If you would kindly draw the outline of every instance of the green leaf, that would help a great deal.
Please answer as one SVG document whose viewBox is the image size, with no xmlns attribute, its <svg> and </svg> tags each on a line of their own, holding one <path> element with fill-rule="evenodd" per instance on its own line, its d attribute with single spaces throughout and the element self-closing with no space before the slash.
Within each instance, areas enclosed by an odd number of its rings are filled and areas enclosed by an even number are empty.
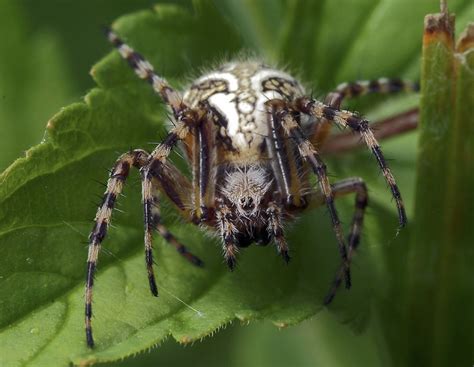
<svg viewBox="0 0 474 367">
<path fill-rule="evenodd" d="M 288 232 L 294 259 L 287 268 L 270 248 L 252 248 L 242 252 L 238 270 L 230 274 L 223 264 L 218 243 L 190 225 L 176 222 L 176 213 L 165 207 L 164 216 L 172 232 L 206 262 L 206 269 L 194 269 L 157 236 L 155 244 L 157 278 L 162 293 L 157 300 L 149 294 L 143 257 L 140 190 L 136 173 L 129 179 L 120 212 L 114 214 L 114 224 L 101 255 L 95 289 L 93 326 L 98 347 L 92 351 L 86 348 L 83 327 L 83 288 L 87 250 L 85 245 L 96 206 L 88 199 L 102 194 L 103 188 L 94 182 L 106 179 L 106 170 L 120 153 L 132 147 L 152 148 L 146 143 L 159 141 L 164 132 L 165 112 L 160 102 L 145 83 L 141 82 L 114 51 L 93 67 L 92 74 L 98 86 L 86 95 L 85 101 L 66 107 L 49 121 L 45 142 L 27 151 L 27 157 L 18 160 L 0 176 L 0 365 L 64 365 L 71 362 L 83 365 L 100 361 L 114 361 L 155 346 L 170 335 L 183 344 L 199 339 L 235 320 L 269 319 L 280 327 L 297 323 L 317 313 L 338 263 L 335 240 L 324 209 L 306 213 Z M 332 3 L 312 4 L 303 1 L 285 2 L 257 2 L 247 11 L 244 4 L 229 0 L 216 3 L 220 14 L 209 1 L 194 1 L 195 10 L 168 4 L 122 17 L 113 26 L 124 39 L 153 63 L 158 71 L 175 85 L 183 85 L 186 77 L 238 53 L 243 49 L 250 49 L 269 59 L 283 62 L 300 71 L 303 80 L 327 92 L 342 76 L 351 79 L 366 77 L 419 75 L 409 67 L 419 59 L 420 38 L 395 36 L 385 31 L 375 44 L 379 50 L 361 63 L 361 56 L 375 29 L 393 18 L 389 10 L 397 7 L 394 1 L 366 2 L 346 15 L 348 27 L 336 27 L 342 19 L 340 8 Z M 359 331 L 366 328 L 371 302 L 381 309 L 397 288 L 392 279 L 402 260 L 392 255 L 403 250 L 408 231 L 395 239 L 396 216 L 387 191 L 373 161 L 365 151 L 328 163 L 338 177 L 361 175 L 366 178 L 371 191 L 371 209 L 364 228 L 366 234 L 354 268 L 354 288 L 349 292 L 340 291 L 330 311 Z M 384 144 L 384 150 L 397 159 L 392 165 L 409 206 L 413 196 L 415 155 L 413 135 Z M 340 202 L 341 215 L 348 224 L 352 213 L 353 198 Z M 422 2 L 409 6 L 415 14 L 424 14 L 432 5 Z M 416 97 L 396 102 L 398 111 L 416 101 Z M 379 106 L 379 115 L 394 110 L 393 104 Z M 453 4 L 461 10 L 468 1 L 459 1 Z M 353 33 L 362 30 L 355 43 Z M 377 66 L 373 75 L 367 65 Z M 391 353 L 382 351 L 380 361 Z M 331 38 L 333 28 L 338 37 Z"/>
</svg>

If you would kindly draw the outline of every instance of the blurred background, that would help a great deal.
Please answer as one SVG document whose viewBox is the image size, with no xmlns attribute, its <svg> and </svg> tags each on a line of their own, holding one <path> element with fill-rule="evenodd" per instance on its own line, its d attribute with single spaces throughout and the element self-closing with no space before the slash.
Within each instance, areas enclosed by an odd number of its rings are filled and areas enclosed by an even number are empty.
<svg viewBox="0 0 474 367">
<path fill-rule="evenodd" d="M 109 24 L 121 15 L 154 6 L 158 1 L 148 0 L 85 0 L 81 1 L 53 0 L 42 1 L 26 0 L 0 0 L 0 32 L 3 36 L 0 45 L 0 172 L 7 167 L 30 147 L 41 142 L 47 120 L 66 105 L 80 100 L 95 84 L 89 74 L 91 66 L 112 50 L 100 31 L 101 26 Z M 253 322 L 249 325 L 241 325 L 237 322 L 193 345 L 181 346 L 169 339 L 158 348 L 121 362 L 111 363 L 110 366 L 295 366 L 378 366 L 384 363 L 380 358 L 380 342 L 374 332 L 367 334 L 356 334 L 324 309 L 312 319 L 290 328 L 279 330 L 269 322 Z M 417 62 L 407 69 L 406 75 L 418 76 Z M 179 3 L 190 7 L 189 1 L 160 1 L 160 3 Z M 430 2 L 425 8 L 437 11 L 437 1 Z M 410 36 L 421 38 L 422 22 L 420 18 L 419 33 Z M 330 76 L 325 76 L 326 86 L 333 82 Z M 410 2 L 401 2 L 408 7 Z M 366 5 L 371 1 L 362 1 Z"/>
<path fill-rule="evenodd" d="M 150 0 L 84 1 L 51 0 L 43 2 L 31 0 L 0 0 L 0 29 L 4 39 L 0 47 L 0 97 L 2 101 L 0 108 L 0 134 L 2 141 L 0 148 L 0 172 L 16 158 L 22 155 L 25 150 L 41 141 L 46 123 L 50 117 L 66 105 L 79 100 L 95 84 L 89 74 L 92 65 L 111 50 L 101 31 L 101 26 L 109 24 L 116 18 L 123 14 L 152 6 L 155 2 Z"/>
</svg>

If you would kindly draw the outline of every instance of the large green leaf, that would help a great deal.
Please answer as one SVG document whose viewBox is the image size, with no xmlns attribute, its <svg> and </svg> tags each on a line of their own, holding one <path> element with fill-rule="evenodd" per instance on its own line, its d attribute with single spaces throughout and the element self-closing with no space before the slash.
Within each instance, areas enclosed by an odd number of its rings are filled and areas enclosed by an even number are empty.
<svg viewBox="0 0 474 367">
<path fill-rule="evenodd" d="M 94 66 L 92 73 L 98 87 L 88 93 L 83 102 L 68 106 L 49 121 L 45 143 L 33 148 L 0 176 L 0 328 L 0 363 L 7 365 L 62 365 L 72 362 L 80 364 L 119 359 L 154 346 L 170 334 L 179 341 L 185 343 L 201 338 L 237 318 L 244 321 L 266 317 L 280 326 L 294 324 L 313 315 L 322 308 L 321 303 L 338 261 L 335 242 L 324 209 L 303 216 L 288 232 L 294 257 L 290 266 L 286 267 L 270 248 L 244 250 L 237 271 L 229 273 L 223 264 L 218 244 L 190 225 L 175 222 L 173 210 L 165 210 L 168 225 L 175 234 L 206 262 L 206 269 L 194 269 L 160 239 L 156 239 L 157 276 L 162 295 L 157 299 L 149 295 L 143 258 L 139 188 L 136 175 L 131 177 L 119 212 L 115 213 L 114 226 L 102 252 L 95 290 L 94 325 L 97 347 L 93 351 L 86 349 L 83 333 L 83 285 L 87 237 L 96 206 L 88 200 L 104 189 L 94 181 L 103 181 L 116 156 L 131 147 L 147 147 L 147 143 L 159 141 L 166 118 L 162 105 L 146 84 L 139 80 L 114 51 Z M 118 33 L 151 61 L 170 81 L 183 84 L 185 77 L 237 53 L 243 48 L 250 49 L 269 59 L 289 64 L 310 86 L 315 85 L 323 91 L 345 78 L 418 75 L 413 65 L 419 60 L 420 32 L 410 21 L 410 37 L 395 37 L 387 30 L 375 37 L 380 26 L 394 26 L 405 13 L 400 10 L 395 18 L 392 10 L 400 8 L 395 1 L 366 2 L 342 15 L 335 1 L 318 4 L 303 2 L 237 2 L 229 0 L 217 3 L 220 13 L 207 1 L 195 1 L 195 10 L 169 5 L 157 7 L 120 18 L 114 25 Z M 402 260 L 393 261 L 391 255 L 405 250 L 407 232 L 395 239 L 396 217 L 386 189 L 373 162 L 364 151 L 330 163 L 338 177 L 360 175 L 367 179 L 374 199 L 366 225 L 363 248 L 356 261 L 353 291 L 340 293 L 329 310 L 359 330 L 365 327 L 371 299 L 385 301 L 395 287 L 390 276 Z M 413 136 L 395 140 L 384 146 L 389 155 L 398 159 L 393 165 L 410 210 L 414 181 L 414 142 Z M 422 15 L 432 9 L 429 1 L 410 5 L 410 16 L 421 21 Z M 341 201 L 341 214 L 346 222 L 350 221 L 352 199 Z M 381 116 L 394 111 L 387 103 L 369 116 Z M 412 104 L 416 99 L 408 98 L 396 104 L 395 111 Z M 462 10 L 468 2 L 459 0 L 451 5 Z M 391 248 L 402 247 L 387 254 L 388 244 Z M 348 27 L 339 27 L 343 19 Z M 369 57 L 362 58 L 373 47 Z"/>
</svg>

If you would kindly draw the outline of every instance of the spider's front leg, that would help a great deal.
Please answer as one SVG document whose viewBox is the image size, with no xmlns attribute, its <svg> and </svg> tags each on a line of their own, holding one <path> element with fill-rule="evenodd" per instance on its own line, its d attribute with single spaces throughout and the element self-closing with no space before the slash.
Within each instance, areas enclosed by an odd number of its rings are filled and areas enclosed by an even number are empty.
<svg viewBox="0 0 474 367">
<path fill-rule="evenodd" d="M 166 163 L 161 165 L 158 170 L 156 164 L 153 170 L 148 170 L 146 166 L 141 169 L 142 175 L 142 200 L 144 212 L 144 223 L 145 233 L 144 237 L 145 249 L 145 257 L 148 276 L 151 293 L 155 296 L 158 296 L 158 290 L 155 279 L 153 268 L 154 261 L 153 260 L 152 235 L 154 230 L 158 231 L 165 241 L 174 246 L 178 252 L 190 262 L 197 266 L 203 266 L 203 261 L 193 254 L 182 244 L 177 239 L 166 227 L 161 220 L 161 216 L 159 198 L 159 190 L 161 189 L 186 219 L 190 216 L 189 205 L 188 199 L 191 189 L 187 180 L 175 167 Z M 180 187 L 179 191 L 175 190 L 175 187 Z"/>
<path fill-rule="evenodd" d="M 208 113 L 203 116 L 201 121 L 197 123 L 193 131 L 191 144 L 192 148 L 191 157 L 192 162 L 193 212 L 192 216 L 193 222 L 197 224 L 206 221 L 212 217 L 214 213 L 208 211 L 214 206 L 215 180 L 215 174 L 214 167 L 216 160 L 215 137 L 215 131 L 214 129 L 215 123 L 213 114 Z M 205 111 L 205 106 L 202 106 L 202 110 Z"/>
<path fill-rule="evenodd" d="M 293 140 L 302 159 L 308 162 L 309 165 L 318 178 L 319 187 L 324 199 L 329 212 L 338 244 L 339 250 L 343 263 L 346 264 L 345 269 L 346 284 L 350 284 L 350 272 L 349 265 L 347 261 L 347 251 L 343 232 L 341 224 L 334 202 L 334 197 L 330 183 L 327 174 L 325 165 L 316 149 L 306 137 L 303 130 L 293 115 L 290 111 L 286 101 L 276 99 L 266 102 L 267 108 L 269 108 L 269 112 L 270 119 L 274 121 L 277 127 L 281 127 L 286 138 Z"/>
<path fill-rule="evenodd" d="M 397 184 L 393 175 L 387 164 L 379 144 L 369 126 L 369 122 L 356 114 L 349 111 L 336 109 L 323 103 L 306 97 L 300 97 L 293 104 L 293 108 L 297 111 L 321 119 L 325 119 L 330 122 L 338 125 L 343 128 L 349 128 L 361 135 L 364 141 L 375 157 L 395 200 L 397 207 L 400 227 L 404 227 L 407 223 L 407 219 L 403 201 Z"/>
<path fill-rule="evenodd" d="M 166 228 L 161 222 L 158 198 L 158 187 L 164 193 L 185 217 L 189 217 L 191 205 L 189 199 L 191 191 L 189 181 L 175 168 L 166 162 L 171 150 L 180 139 L 184 139 L 189 133 L 190 126 L 195 122 L 190 116 L 195 116 L 192 112 L 183 114 L 177 124 L 175 128 L 171 130 L 163 142 L 150 155 L 142 150 L 135 150 L 120 157 L 111 171 L 103 201 L 97 212 L 94 228 L 90 234 L 85 297 L 86 301 L 85 308 L 86 341 L 89 347 L 94 346 L 91 324 L 92 310 L 92 291 L 94 277 L 100 246 L 104 239 L 110 222 L 112 213 L 117 197 L 121 193 L 124 182 L 128 175 L 131 166 L 139 168 L 142 175 L 142 192 L 144 211 L 145 233 L 145 255 L 150 289 L 153 295 L 157 296 L 158 292 L 153 269 L 152 233 L 155 229 L 186 258 L 195 265 L 202 266 L 202 261 L 188 251 Z M 175 190 L 178 184 L 181 190 Z"/>
<path fill-rule="evenodd" d="M 158 169 L 156 164 L 153 170 L 148 170 L 146 166 L 141 169 L 142 183 L 142 199 L 144 218 L 144 231 L 145 259 L 150 289 L 153 296 L 158 296 L 158 289 L 156 283 L 153 267 L 154 262 L 153 251 L 153 233 L 155 229 L 167 242 L 175 247 L 177 251 L 195 265 L 202 266 L 203 262 L 198 258 L 190 253 L 168 230 L 162 222 L 161 215 L 159 197 L 159 189 L 161 189 L 177 208 L 184 217 L 189 217 L 187 198 L 183 196 L 190 193 L 190 188 L 186 186 L 185 178 L 170 173 L 176 173 L 178 170 L 171 170 L 171 165 L 165 164 Z M 176 185 L 180 185 L 181 190 L 175 190 Z"/>
<path fill-rule="evenodd" d="M 218 206 L 216 212 L 216 220 L 220 235 L 223 241 L 223 252 L 225 260 L 230 270 L 234 269 L 236 265 L 236 258 L 238 251 L 238 243 L 236 237 L 238 231 L 234 224 L 235 218 L 230 209 L 227 205 L 226 206 L 220 198 L 217 201 Z"/>
<path fill-rule="evenodd" d="M 201 118 L 196 111 L 189 109 L 182 114 L 179 120 L 163 141 L 154 150 L 149 156 L 147 164 L 141 169 L 142 183 L 142 199 L 144 210 L 146 263 L 151 292 L 154 296 L 158 295 L 153 269 L 152 242 L 152 234 L 155 227 L 164 238 L 178 249 L 178 251 L 196 265 L 201 266 L 203 262 L 189 253 L 184 246 L 180 244 L 162 224 L 159 210 L 159 206 L 156 187 L 160 187 L 161 189 L 178 209 L 185 218 L 189 218 L 191 205 L 190 196 L 191 191 L 189 181 L 173 166 L 167 163 L 167 159 L 173 149 L 179 141 L 184 141 L 189 135 L 192 128 L 194 130 Z M 157 181 L 155 186 L 153 180 Z"/>
<path fill-rule="evenodd" d="M 279 253 L 287 264 L 290 260 L 288 245 L 285 238 L 283 228 L 282 214 L 280 206 L 273 202 L 268 204 L 267 214 L 269 217 L 269 221 L 267 230 L 274 240 L 275 241 L 278 253 Z"/>
<path fill-rule="evenodd" d="M 123 154 L 117 161 L 111 171 L 102 202 L 97 211 L 95 218 L 95 223 L 89 238 L 89 249 L 88 253 L 85 298 L 85 324 L 87 345 L 91 348 L 94 344 L 91 325 L 92 309 L 92 292 L 95 272 L 99 253 L 101 245 L 105 237 L 111 221 L 112 214 L 117 198 L 121 194 L 125 181 L 128 176 L 131 167 L 141 168 L 147 163 L 148 153 L 142 150 L 133 150 L 133 151 Z"/>
</svg>

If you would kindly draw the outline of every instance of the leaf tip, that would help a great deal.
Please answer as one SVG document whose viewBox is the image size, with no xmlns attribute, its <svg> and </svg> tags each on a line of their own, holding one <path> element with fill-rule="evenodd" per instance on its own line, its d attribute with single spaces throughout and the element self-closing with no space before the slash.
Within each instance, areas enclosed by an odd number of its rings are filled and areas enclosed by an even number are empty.
<svg viewBox="0 0 474 367">
<path fill-rule="evenodd" d="M 430 14 L 426 15 L 424 22 L 424 26 L 423 43 L 425 46 L 433 42 L 440 42 L 445 44 L 451 48 L 454 43 L 454 28 L 455 16 L 446 12 L 435 14 Z"/>
<path fill-rule="evenodd" d="M 462 53 L 470 49 L 474 48 L 474 23 L 469 23 L 466 28 L 461 34 L 458 40 L 456 47 L 457 52 Z"/>
</svg>

